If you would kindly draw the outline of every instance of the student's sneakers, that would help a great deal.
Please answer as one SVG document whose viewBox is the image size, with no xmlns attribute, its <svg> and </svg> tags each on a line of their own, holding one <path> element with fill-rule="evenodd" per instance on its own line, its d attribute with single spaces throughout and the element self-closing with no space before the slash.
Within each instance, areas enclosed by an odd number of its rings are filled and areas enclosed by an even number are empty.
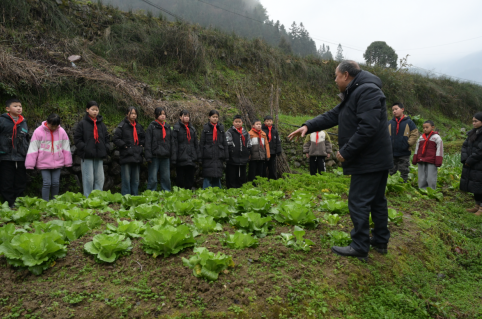
<svg viewBox="0 0 482 319">
<path fill-rule="evenodd" d="M 387 244 L 380 244 L 374 243 L 372 238 L 370 238 L 370 246 L 373 248 L 379 253 L 384 255 L 388 253 L 388 251 Z"/>
<path fill-rule="evenodd" d="M 356 257 L 360 260 L 366 262 L 368 261 L 368 254 L 366 253 L 362 253 L 357 251 L 350 246 L 342 247 L 337 246 L 333 246 L 331 249 L 333 253 L 338 254 L 336 255 L 351 257 Z"/>
<path fill-rule="evenodd" d="M 480 209 L 481 206 L 480 205 L 476 205 L 474 208 L 466 209 L 467 212 L 472 213 L 477 213 Z"/>
</svg>

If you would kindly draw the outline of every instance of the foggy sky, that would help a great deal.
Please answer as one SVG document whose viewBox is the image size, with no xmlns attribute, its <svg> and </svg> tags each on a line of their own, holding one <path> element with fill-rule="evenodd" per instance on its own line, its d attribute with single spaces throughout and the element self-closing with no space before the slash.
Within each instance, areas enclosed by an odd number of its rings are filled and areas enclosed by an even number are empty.
<svg viewBox="0 0 482 319">
<path fill-rule="evenodd" d="M 364 0 L 328 1 L 304 0 L 293 1 L 285 0 L 259 0 L 267 9 L 270 19 L 279 20 L 288 28 L 293 21 L 302 22 L 318 44 L 329 44 L 334 56 L 338 42 L 342 44 L 345 57 L 358 61 L 363 61 L 363 53 L 372 41 L 384 41 L 397 51 L 399 58 L 410 53 L 409 62 L 416 66 L 442 72 L 454 71 L 452 67 L 456 67 L 455 61 L 477 52 L 482 52 L 482 1 L 476 0 L 442 1 L 428 0 L 382 1 L 378 0 Z M 476 37 L 480 38 L 459 43 L 426 49 L 417 49 L 470 39 Z M 475 77 L 465 76 L 474 80 L 480 80 L 480 75 Z M 479 60 L 478 67 L 482 64 Z M 456 74 L 450 75 L 461 76 Z"/>
</svg>

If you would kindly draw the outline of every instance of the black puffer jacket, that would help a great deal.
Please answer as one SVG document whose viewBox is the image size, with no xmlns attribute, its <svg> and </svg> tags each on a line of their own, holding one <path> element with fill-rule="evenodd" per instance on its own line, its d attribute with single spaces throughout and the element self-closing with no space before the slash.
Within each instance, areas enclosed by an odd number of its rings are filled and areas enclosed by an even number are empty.
<svg viewBox="0 0 482 319">
<path fill-rule="evenodd" d="M 199 159 L 199 143 L 197 138 L 197 134 L 195 128 L 189 122 L 188 126 L 190 131 L 191 138 L 188 142 L 186 129 L 184 124 L 179 121 L 173 126 L 173 132 L 171 160 L 172 164 L 178 166 L 194 166 Z"/>
<path fill-rule="evenodd" d="M 229 158 L 228 163 L 232 165 L 245 165 L 248 163 L 251 151 L 252 146 L 250 136 L 248 131 L 246 131 L 243 127 L 242 134 L 245 138 L 245 144 L 243 144 L 241 136 L 233 125 L 226 133 L 226 139 L 229 151 Z"/>
<path fill-rule="evenodd" d="M 95 142 L 94 135 L 94 122 L 87 113 L 83 120 L 78 123 L 74 131 L 74 141 L 76 148 L 76 154 L 83 159 L 105 158 L 107 156 L 110 149 L 109 138 L 110 138 L 103 120 L 102 116 L 97 116 L 98 139 L 98 143 Z"/>
<path fill-rule="evenodd" d="M 134 138 L 133 134 L 134 128 L 127 118 L 119 124 L 115 130 L 113 142 L 118 147 L 120 154 L 119 164 L 127 164 L 131 163 L 136 164 L 141 164 L 143 161 L 143 148 L 145 141 L 145 133 L 143 128 L 141 124 L 136 121 L 136 129 L 138 137 L 138 144 L 134 144 Z"/>
<path fill-rule="evenodd" d="M 380 79 L 367 71 L 361 71 L 352 81 L 341 95 L 342 102 L 333 109 L 305 123 L 308 128 L 308 133 L 324 130 L 338 125 L 338 138 L 340 149 L 340 153 L 344 158 L 343 168 L 346 175 L 371 173 L 391 169 L 393 165 L 393 153 L 388 128 L 386 99 L 381 89 L 382 84 Z"/>
<path fill-rule="evenodd" d="M 461 161 L 464 164 L 460 184 L 460 190 L 476 194 L 482 194 L 482 128 L 479 128 L 476 132 L 476 138 L 474 142 L 470 142 L 468 137 L 463 144 L 462 148 Z M 469 137 L 473 130 L 468 133 Z"/>
<path fill-rule="evenodd" d="M 279 133 L 273 124 L 271 131 L 271 141 L 269 141 L 270 156 L 276 155 L 280 155 L 282 151 L 281 143 L 281 139 L 280 138 Z M 269 129 L 264 123 L 262 126 L 262 130 L 265 132 L 268 139 L 269 140 Z"/>
<path fill-rule="evenodd" d="M 151 161 L 154 158 L 171 158 L 172 140 L 173 134 L 171 128 L 171 126 L 167 123 L 164 124 L 166 135 L 163 139 L 163 133 L 162 126 L 156 121 L 152 121 L 148 127 L 146 132 L 145 145 L 145 157 L 147 161 Z"/>
<path fill-rule="evenodd" d="M 27 122 L 25 118 L 17 126 L 17 132 L 12 144 L 12 139 L 14 123 L 13 121 L 7 113 L 0 115 L 0 160 L 9 161 L 25 161 L 29 145 L 30 138 L 28 134 Z"/>
<path fill-rule="evenodd" d="M 217 124 L 217 140 L 213 142 L 213 126 L 210 122 L 204 125 L 200 140 L 200 154 L 202 159 L 203 177 L 212 178 L 222 178 L 224 169 L 223 162 L 229 158 L 229 153 L 224 126 L 221 124 Z"/>
</svg>

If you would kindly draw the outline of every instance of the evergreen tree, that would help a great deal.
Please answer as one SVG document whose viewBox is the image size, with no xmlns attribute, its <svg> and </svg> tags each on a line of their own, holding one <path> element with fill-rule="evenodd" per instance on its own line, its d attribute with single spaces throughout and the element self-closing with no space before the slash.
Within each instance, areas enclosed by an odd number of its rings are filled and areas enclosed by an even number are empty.
<svg viewBox="0 0 482 319">
<path fill-rule="evenodd" d="M 286 38 L 286 37 L 282 36 L 280 42 L 278 46 L 281 50 L 287 54 L 291 54 L 292 53 L 292 49 L 290 44 Z"/>
<path fill-rule="evenodd" d="M 336 61 L 341 62 L 343 59 L 344 61 L 343 50 L 341 44 L 339 44 L 337 48 Z"/>
<path fill-rule="evenodd" d="M 363 56 L 365 60 L 368 65 L 372 65 L 373 64 L 379 66 L 393 68 L 397 68 L 397 64 L 398 56 L 393 49 L 389 46 L 383 41 L 376 41 L 371 43 L 366 50 Z"/>
</svg>

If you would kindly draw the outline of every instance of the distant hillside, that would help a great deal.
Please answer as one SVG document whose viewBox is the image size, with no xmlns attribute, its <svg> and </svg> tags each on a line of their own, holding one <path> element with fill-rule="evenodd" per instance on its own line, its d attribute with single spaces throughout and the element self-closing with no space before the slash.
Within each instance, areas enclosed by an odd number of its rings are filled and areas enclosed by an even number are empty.
<svg viewBox="0 0 482 319">
<path fill-rule="evenodd" d="M 482 83 L 482 51 L 480 51 L 475 53 L 468 55 L 463 58 L 453 61 L 447 61 L 444 66 L 440 68 L 440 72 L 446 73 L 455 76 L 471 80 Z"/>
</svg>

